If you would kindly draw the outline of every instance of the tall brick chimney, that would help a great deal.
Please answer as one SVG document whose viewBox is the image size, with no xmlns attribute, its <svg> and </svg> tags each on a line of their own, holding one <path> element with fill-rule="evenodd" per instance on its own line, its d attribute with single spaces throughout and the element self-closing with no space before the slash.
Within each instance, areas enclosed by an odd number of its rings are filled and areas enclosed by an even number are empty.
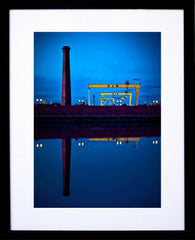
<svg viewBox="0 0 195 240">
<path fill-rule="evenodd" d="M 62 100 L 61 105 L 66 106 L 70 106 L 71 104 L 71 92 L 70 75 L 70 60 L 69 55 L 70 47 L 66 46 L 65 46 L 62 48 L 63 52 L 63 66 L 62 83 Z"/>
</svg>

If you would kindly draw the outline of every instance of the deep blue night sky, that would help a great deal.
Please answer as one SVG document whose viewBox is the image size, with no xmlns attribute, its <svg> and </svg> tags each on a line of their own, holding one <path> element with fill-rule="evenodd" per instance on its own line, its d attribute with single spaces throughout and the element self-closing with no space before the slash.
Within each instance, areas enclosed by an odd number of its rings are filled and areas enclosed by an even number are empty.
<svg viewBox="0 0 195 240">
<path fill-rule="evenodd" d="M 63 58 L 62 46 L 68 46 L 71 48 L 70 53 L 71 86 L 72 100 L 72 104 L 75 104 L 79 98 L 83 98 L 88 99 L 88 84 L 124 84 L 127 80 L 131 83 L 136 83 L 135 78 L 139 78 L 141 85 L 139 103 L 143 104 L 148 98 L 148 104 L 154 100 L 160 100 L 161 84 L 161 34 L 157 32 L 138 33 L 134 32 L 83 32 L 43 33 L 34 33 L 34 97 L 50 100 L 54 102 L 61 102 L 62 68 L 62 56 Z M 97 90 L 93 89 L 91 94 L 96 94 L 96 104 L 99 104 L 99 92 L 107 92 L 106 88 Z M 124 92 L 126 89 L 112 89 L 116 92 Z M 133 96 L 132 103 L 135 104 L 135 95 L 133 91 Z"/>
</svg>

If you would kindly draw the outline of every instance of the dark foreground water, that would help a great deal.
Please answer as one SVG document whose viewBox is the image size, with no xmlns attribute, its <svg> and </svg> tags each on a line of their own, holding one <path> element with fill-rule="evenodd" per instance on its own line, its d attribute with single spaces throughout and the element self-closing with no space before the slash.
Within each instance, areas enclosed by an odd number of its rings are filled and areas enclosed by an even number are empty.
<svg viewBox="0 0 195 240">
<path fill-rule="evenodd" d="M 34 141 L 34 207 L 160 207 L 161 205 L 161 147 L 161 139 L 159 136 L 141 137 L 102 137 L 90 136 L 90 138 L 72 138 L 68 137 L 60 139 L 39 139 Z"/>
</svg>

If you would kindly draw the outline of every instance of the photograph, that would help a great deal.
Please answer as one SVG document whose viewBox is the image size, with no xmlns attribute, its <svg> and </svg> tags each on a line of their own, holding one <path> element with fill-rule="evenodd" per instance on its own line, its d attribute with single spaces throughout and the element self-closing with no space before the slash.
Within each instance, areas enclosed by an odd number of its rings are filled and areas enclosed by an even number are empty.
<svg viewBox="0 0 195 240">
<path fill-rule="evenodd" d="M 97 32 L 40 32 L 34 32 L 34 167 L 34 196 L 33 203 L 35 208 L 161 208 L 161 96 L 161 32 L 154 31 L 142 32 Z"/>
</svg>

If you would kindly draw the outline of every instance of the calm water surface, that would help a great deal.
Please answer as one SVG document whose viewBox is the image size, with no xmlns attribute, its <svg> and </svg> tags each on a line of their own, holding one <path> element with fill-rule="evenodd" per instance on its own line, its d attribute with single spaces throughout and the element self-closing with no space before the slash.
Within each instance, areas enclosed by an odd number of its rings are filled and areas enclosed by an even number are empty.
<svg viewBox="0 0 195 240">
<path fill-rule="evenodd" d="M 96 138 L 95 136 L 92 138 L 86 138 L 40 139 L 34 141 L 34 207 L 161 207 L 161 160 L 160 156 L 161 142 L 161 137 L 150 137 Z"/>
</svg>

